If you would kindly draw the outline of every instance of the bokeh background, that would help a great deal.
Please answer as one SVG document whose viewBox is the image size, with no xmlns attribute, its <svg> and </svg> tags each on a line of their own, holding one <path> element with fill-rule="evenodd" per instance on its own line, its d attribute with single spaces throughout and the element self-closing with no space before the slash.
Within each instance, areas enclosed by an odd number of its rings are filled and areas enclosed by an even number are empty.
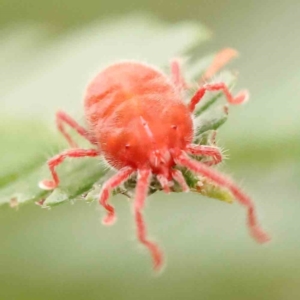
<svg viewBox="0 0 300 300">
<path fill-rule="evenodd" d="M 230 119 L 219 131 L 220 144 L 229 150 L 230 158 L 221 168 L 237 180 L 255 199 L 262 224 L 273 235 L 273 241 L 265 246 L 256 245 L 247 234 L 244 209 L 237 205 L 230 205 L 194 194 L 166 196 L 158 193 L 149 198 L 146 215 L 150 232 L 164 247 L 168 263 L 163 273 L 158 276 L 152 275 L 148 253 L 137 246 L 128 202 L 118 195 L 112 201 L 117 207 L 119 221 L 112 229 L 101 226 L 96 202 L 89 205 L 79 201 L 59 206 L 48 211 L 31 204 L 21 206 L 18 210 L 3 206 L 0 211 L 0 299 L 252 299 L 298 299 L 300 295 L 300 217 L 299 164 L 300 148 L 300 65 L 299 60 L 300 38 L 300 2 L 291 0 L 283 1 L 242 1 L 234 0 L 212 1 L 191 0 L 179 1 L 91 1 L 74 1 L 0 0 L 0 149 L 2 173 L 10 168 L 11 159 L 21 163 L 40 153 L 47 159 L 55 150 L 47 148 L 48 136 L 43 134 L 43 126 L 52 126 L 55 134 L 53 116 L 56 108 L 64 108 L 80 120 L 80 103 L 85 82 L 102 66 L 113 60 L 132 56 L 162 65 L 169 56 L 181 52 L 193 38 L 193 24 L 184 23 L 191 36 L 185 35 L 163 40 L 181 21 L 205 24 L 213 34 L 212 40 L 196 48 L 200 55 L 210 53 L 227 46 L 237 48 L 242 56 L 229 67 L 240 71 L 238 87 L 247 87 L 251 92 L 251 100 L 247 105 L 231 109 Z M 35 130 L 23 130 L 18 120 L 36 120 Z"/>
</svg>

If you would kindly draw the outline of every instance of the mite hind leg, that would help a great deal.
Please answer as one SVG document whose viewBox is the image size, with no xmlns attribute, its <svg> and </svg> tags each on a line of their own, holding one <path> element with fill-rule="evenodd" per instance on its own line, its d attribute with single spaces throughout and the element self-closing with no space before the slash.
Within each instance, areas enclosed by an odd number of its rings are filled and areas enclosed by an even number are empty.
<svg viewBox="0 0 300 300">
<path fill-rule="evenodd" d="M 185 80 L 182 71 L 180 59 L 176 58 L 175 58 L 173 59 L 172 59 L 170 64 L 171 74 L 171 79 L 175 86 L 181 91 L 188 89 L 188 85 Z"/>
<path fill-rule="evenodd" d="M 206 81 L 208 80 L 219 71 L 234 58 L 238 56 L 238 52 L 235 50 L 231 48 L 225 48 L 218 52 L 215 56 L 212 62 L 209 66 L 205 71 L 201 78 L 200 83 L 201 85 Z M 171 62 L 171 77 L 174 84 L 174 85 L 178 87 L 180 91 L 184 90 L 189 88 L 189 87 L 185 80 L 182 72 L 180 59 L 176 58 L 174 58 Z"/>
<path fill-rule="evenodd" d="M 92 149 L 71 149 L 64 151 L 61 153 L 48 160 L 48 166 L 52 176 L 52 180 L 44 180 L 40 182 L 39 183 L 39 187 L 46 190 L 50 190 L 54 189 L 59 185 L 60 181 L 59 177 L 55 169 L 59 165 L 68 157 L 72 158 L 89 157 L 95 157 L 99 155 L 99 151 Z"/>
<path fill-rule="evenodd" d="M 88 131 L 80 125 L 71 117 L 66 113 L 62 111 L 58 111 L 56 114 L 56 123 L 59 131 L 60 131 L 67 141 L 72 148 L 77 148 L 77 145 L 73 140 L 70 135 L 66 132 L 64 124 L 65 125 L 66 124 L 70 126 L 72 128 L 80 135 L 90 142 L 91 144 L 95 144 L 95 140 L 91 137 Z"/>
<path fill-rule="evenodd" d="M 243 90 L 241 91 L 235 96 L 232 95 L 229 90 L 225 83 L 221 82 L 220 83 L 206 84 L 199 88 L 192 98 L 189 104 L 190 111 L 193 112 L 196 106 L 203 98 L 203 97 L 207 91 L 222 91 L 225 96 L 227 99 L 228 103 L 235 105 L 241 104 L 246 102 L 248 100 L 249 94 L 247 90 Z"/>
<path fill-rule="evenodd" d="M 202 76 L 201 81 L 200 79 L 200 84 L 210 79 L 218 72 L 227 64 L 233 59 L 238 56 L 238 52 L 234 49 L 230 48 L 225 48 L 218 52 L 215 56 L 212 62 L 208 68 L 206 70 Z"/>
</svg>

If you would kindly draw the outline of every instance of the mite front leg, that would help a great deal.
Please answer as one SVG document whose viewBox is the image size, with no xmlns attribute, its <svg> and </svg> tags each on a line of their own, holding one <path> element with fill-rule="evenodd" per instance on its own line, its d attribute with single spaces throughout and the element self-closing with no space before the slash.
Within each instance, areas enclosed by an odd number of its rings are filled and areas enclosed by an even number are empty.
<svg viewBox="0 0 300 300">
<path fill-rule="evenodd" d="M 59 177 L 55 169 L 58 165 L 59 165 L 68 157 L 72 158 L 89 157 L 95 157 L 99 155 L 99 151 L 92 149 L 71 149 L 63 152 L 55 156 L 48 161 L 48 164 L 52 177 L 53 180 L 44 180 L 40 182 L 39 183 L 39 187 L 46 190 L 50 190 L 54 189 L 58 186 L 60 182 Z"/>
<path fill-rule="evenodd" d="M 189 157 L 186 153 L 182 151 L 174 160 L 179 165 L 185 167 L 190 170 L 200 175 L 204 176 L 208 179 L 213 182 L 220 187 L 228 189 L 239 203 L 246 207 L 247 211 L 247 220 L 248 226 L 250 233 L 257 242 L 262 243 L 269 241 L 270 237 L 263 230 L 259 225 L 257 220 L 256 211 L 253 203 L 250 197 L 249 197 L 231 180 L 222 174 L 207 166 L 200 162 L 194 160 Z"/>
<path fill-rule="evenodd" d="M 155 177 L 157 177 L 157 179 L 159 182 L 165 193 L 169 194 L 170 192 L 169 180 L 163 175 L 161 174 L 159 174 Z"/>
<path fill-rule="evenodd" d="M 228 88 L 225 84 L 226 83 L 215 83 L 213 84 L 206 84 L 199 88 L 198 90 L 192 98 L 189 105 L 190 111 L 193 112 L 196 106 L 201 100 L 207 91 L 222 91 L 230 104 L 241 104 L 247 101 L 249 95 L 247 90 L 240 91 L 235 97 L 231 94 Z"/>
<path fill-rule="evenodd" d="M 152 257 L 154 269 L 156 270 L 160 270 L 162 266 L 163 262 L 163 257 L 162 253 L 157 244 L 151 241 L 147 237 L 147 232 L 146 227 L 143 216 L 142 211 L 144 207 L 145 200 L 147 196 L 148 188 L 151 175 L 151 171 L 147 169 L 138 171 L 138 176 L 135 195 L 134 206 L 134 213 L 137 232 L 137 237 L 140 242 L 148 249 Z"/>
<path fill-rule="evenodd" d="M 126 181 L 129 177 L 129 176 L 133 174 L 134 170 L 130 167 L 126 167 L 120 170 L 119 170 L 117 174 L 116 174 L 107 181 L 104 184 L 101 191 L 100 196 L 99 203 L 105 208 L 107 212 L 107 216 L 103 219 L 102 223 L 105 225 L 112 225 L 115 221 L 116 219 L 115 214 L 114 207 L 109 204 L 108 203 L 110 191 L 117 187 Z"/>
<path fill-rule="evenodd" d="M 174 169 L 172 169 L 171 173 L 172 177 L 181 187 L 182 191 L 187 192 L 189 191 L 189 187 L 186 182 L 185 179 L 180 170 Z"/>
<path fill-rule="evenodd" d="M 66 131 L 64 125 L 65 124 L 69 125 L 72 128 L 80 135 L 86 139 L 92 144 L 96 144 L 95 140 L 91 137 L 87 130 L 80 125 L 72 118 L 69 115 L 62 111 L 58 111 L 56 114 L 56 122 L 58 129 L 66 139 L 69 144 L 72 148 L 77 148 L 77 145 Z"/>
<path fill-rule="evenodd" d="M 215 165 L 221 162 L 222 160 L 222 154 L 219 148 L 212 146 L 191 144 L 187 146 L 186 151 L 187 153 L 198 156 L 208 156 L 212 157 L 212 161 L 204 163 L 207 165 L 212 166 L 210 165 Z"/>
</svg>

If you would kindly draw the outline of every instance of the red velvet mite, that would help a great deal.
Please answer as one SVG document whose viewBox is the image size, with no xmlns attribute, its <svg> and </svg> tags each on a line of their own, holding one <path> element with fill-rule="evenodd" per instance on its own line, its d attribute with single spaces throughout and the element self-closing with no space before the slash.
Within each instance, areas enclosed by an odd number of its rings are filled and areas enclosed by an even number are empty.
<svg viewBox="0 0 300 300">
<path fill-rule="evenodd" d="M 64 112 L 57 112 L 57 126 L 73 149 L 67 150 L 55 156 L 47 162 L 52 175 L 52 181 L 44 180 L 40 182 L 40 186 L 45 189 L 55 189 L 59 184 L 59 178 L 55 168 L 68 157 L 100 157 L 116 170 L 116 174 L 109 179 L 103 186 L 100 195 L 99 202 L 108 213 L 103 220 L 104 225 L 112 225 L 116 219 L 114 208 L 108 202 L 111 191 L 126 181 L 131 176 L 137 173 L 137 181 L 133 208 L 138 240 L 150 251 L 155 269 L 160 269 L 163 263 L 163 255 L 157 244 L 147 238 L 146 228 L 143 217 L 143 211 L 150 181 L 152 177 L 156 178 L 165 192 L 169 192 L 173 181 L 177 182 L 181 187 L 183 191 L 188 191 L 188 186 L 181 172 L 177 166 L 186 168 L 209 179 L 213 183 L 230 191 L 237 201 L 247 208 L 248 225 L 251 235 L 259 242 L 265 242 L 270 238 L 258 225 L 254 206 L 251 200 L 234 182 L 209 166 L 222 162 L 222 154 L 216 146 L 199 145 L 193 144 L 194 133 L 193 120 L 193 111 L 206 92 L 222 91 L 230 104 L 239 104 L 245 102 L 248 96 L 247 90 L 240 92 L 237 96 L 233 97 L 224 83 L 202 84 L 187 105 L 183 100 L 183 93 L 188 87 L 183 78 L 178 60 L 172 60 L 171 65 L 171 77 L 167 76 L 157 69 L 149 65 L 133 61 L 125 61 L 111 65 L 99 73 L 88 85 L 84 101 L 85 116 L 88 126 L 88 130 L 82 127 Z M 208 79 L 237 53 L 231 49 L 225 49 L 218 54 L 210 67 L 205 73 L 203 78 Z M 65 130 L 64 124 L 69 125 L 93 145 L 92 149 L 79 149 Z M 207 156 L 212 159 L 207 163 L 199 162 L 190 156 Z"/>
</svg>

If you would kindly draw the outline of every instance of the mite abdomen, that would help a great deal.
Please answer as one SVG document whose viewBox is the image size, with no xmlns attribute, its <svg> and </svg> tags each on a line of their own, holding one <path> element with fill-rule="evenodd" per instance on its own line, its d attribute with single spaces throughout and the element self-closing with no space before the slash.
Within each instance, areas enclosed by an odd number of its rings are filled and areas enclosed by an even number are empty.
<svg viewBox="0 0 300 300">
<path fill-rule="evenodd" d="M 86 117 L 105 157 L 115 167 L 120 168 L 126 165 L 136 166 L 149 162 L 150 152 L 159 149 L 184 148 L 186 144 L 191 142 L 193 136 L 191 115 L 187 107 L 181 100 L 181 96 L 167 77 L 155 69 L 146 65 L 131 62 L 113 65 L 102 72 L 92 81 L 88 88 L 85 103 Z"/>
</svg>

